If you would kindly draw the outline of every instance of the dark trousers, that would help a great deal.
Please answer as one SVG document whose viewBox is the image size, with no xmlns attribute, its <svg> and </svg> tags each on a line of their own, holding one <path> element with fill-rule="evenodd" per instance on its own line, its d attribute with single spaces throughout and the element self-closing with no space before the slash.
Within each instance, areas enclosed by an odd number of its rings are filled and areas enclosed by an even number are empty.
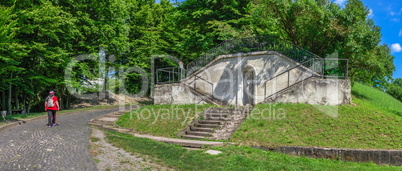
<svg viewBox="0 0 402 171">
<path fill-rule="evenodd" d="M 51 126 L 54 124 L 56 124 L 56 110 L 48 110 L 48 125 Z"/>
</svg>

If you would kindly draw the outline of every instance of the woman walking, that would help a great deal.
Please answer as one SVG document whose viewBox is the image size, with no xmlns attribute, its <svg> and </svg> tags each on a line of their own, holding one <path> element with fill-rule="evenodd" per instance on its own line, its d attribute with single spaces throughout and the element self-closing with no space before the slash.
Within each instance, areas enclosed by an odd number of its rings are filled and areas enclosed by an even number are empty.
<svg viewBox="0 0 402 171">
<path fill-rule="evenodd" d="M 48 127 L 50 128 L 54 126 L 58 126 L 58 124 L 56 122 L 56 111 L 60 110 L 59 109 L 59 105 L 58 98 L 54 95 L 55 93 L 54 91 L 50 91 L 48 96 L 45 101 L 45 111 L 49 112 L 48 113 Z"/>
</svg>

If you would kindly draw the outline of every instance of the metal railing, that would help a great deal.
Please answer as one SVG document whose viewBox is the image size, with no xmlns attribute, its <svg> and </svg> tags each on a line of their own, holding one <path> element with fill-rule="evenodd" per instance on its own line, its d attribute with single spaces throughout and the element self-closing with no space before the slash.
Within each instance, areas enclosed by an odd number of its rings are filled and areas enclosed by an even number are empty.
<svg viewBox="0 0 402 171">
<path fill-rule="evenodd" d="M 196 91 L 196 95 L 202 99 L 213 104 L 218 105 L 222 105 L 214 96 L 214 84 L 211 82 L 197 75 L 193 75 L 191 79 L 183 80 L 185 77 L 186 70 L 182 68 L 178 67 L 169 67 L 171 68 L 167 68 L 157 69 L 156 76 L 156 83 L 158 84 L 162 84 L 181 83 L 187 86 Z"/>
<path fill-rule="evenodd" d="M 159 84 L 163 84 L 176 83 L 178 82 L 185 77 L 185 70 L 179 67 L 168 67 L 170 68 L 165 68 L 157 69 L 156 72 L 156 83 Z"/>
<path fill-rule="evenodd" d="M 165 68 L 157 69 L 156 72 L 156 83 L 159 84 L 182 83 L 183 83 L 205 95 L 206 96 L 211 95 L 212 98 L 213 92 L 213 83 L 197 75 L 193 75 L 193 79 L 189 81 L 185 81 L 181 82 L 182 79 L 184 79 L 187 71 L 185 69 L 178 67 L 168 67 L 170 68 Z M 198 87 L 200 86 L 204 86 L 204 89 L 199 89 Z M 209 86 L 211 88 L 205 88 L 205 85 Z M 207 90 L 212 90 L 209 92 L 204 92 Z M 199 81 L 203 82 L 204 83 L 200 83 Z M 198 85 L 197 84 L 198 81 Z"/>
<path fill-rule="evenodd" d="M 313 58 L 305 62 L 278 74 L 273 77 L 268 79 L 264 84 L 264 99 L 267 99 L 287 89 L 308 79 L 313 78 L 325 78 L 344 79 L 348 78 L 348 59 L 323 58 Z M 271 94 L 267 95 L 267 83 L 274 80 L 279 78 L 282 82 L 276 82 L 270 84 L 275 84 L 275 86 L 271 86 L 271 88 L 275 88 Z M 297 69 L 301 70 L 299 75 L 297 74 L 290 74 L 293 71 L 297 70 Z M 278 85 L 282 85 L 283 87 L 280 87 L 279 90 L 275 90 Z M 291 78 L 293 75 L 294 78 Z M 287 86 L 283 86 L 284 84 Z"/>
<path fill-rule="evenodd" d="M 311 59 L 291 68 L 288 69 L 266 80 L 264 84 L 264 97 L 265 99 L 279 92 L 305 80 L 313 77 L 317 77 L 322 78 L 322 73 L 324 72 L 323 67 L 324 60 L 321 58 L 313 58 Z M 272 94 L 267 94 L 267 85 L 269 83 L 273 85 L 269 86 L 274 90 L 270 93 Z M 295 73 L 291 74 L 292 70 Z"/>
<path fill-rule="evenodd" d="M 205 66 L 220 55 L 232 54 L 237 53 L 244 53 L 256 51 L 275 51 L 284 55 L 288 57 L 297 62 L 302 63 L 313 58 L 322 58 L 286 40 L 281 39 L 277 37 L 271 36 L 263 36 L 261 37 L 256 37 L 236 39 L 228 40 L 221 43 L 208 51 L 203 55 L 188 64 L 187 65 L 187 76 L 197 71 L 201 68 Z"/>
<path fill-rule="evenodd" d="M 194 77 L 193 81 L 187 84 L 188 85 L 191 87 L 192 84 L 194 91 L 195 90 L 196 90 L 201 93 L 205 96 L 207 96 L 211 98 L 214 98 L 213 93 L 214 95 L 213 91 L 214 89 L 213 83 L 197 75 L 192 76 Z M 205 86 L 204 87 L 204 89 L 197 88 L 200 86 L 199 82 L 197 87 L 197 80 L 200 80 L 205 83 L 201 85 L 206 85 L 210 86 L 210 89 Z M 210 92 L 205 92 L 206 90 L 210 90 Z"/>
<path fill-rule="evenodd" d="M 324 59 L 323 76 L 325 78 L 346 79 L 348 78 L 348 59 L 327 58 Z"/>
</svg>

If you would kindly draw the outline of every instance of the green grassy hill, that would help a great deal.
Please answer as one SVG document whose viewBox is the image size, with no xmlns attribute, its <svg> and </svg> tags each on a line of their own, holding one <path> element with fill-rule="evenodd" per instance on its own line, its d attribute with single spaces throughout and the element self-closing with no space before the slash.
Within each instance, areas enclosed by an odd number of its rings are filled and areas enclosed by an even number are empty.
<svg viewBox="0 0 402 171">
<path fill-rule="evenodd" d="M 402 137 L 402 103 L 394 99 L 390 96 L 378 90 L 356 83 L 353 87 L 353 104 L 340 106 L 317 106 L 302 104 L 265 104 L 257 105 L 255 109 L 229 141 L 238 142 L 244 145 L 275 146 L 291 145 L 308 146 L 355 148 L 372 149 L 402 149 L 400 141 Z M 185 170 L 402 170 L 402 167 L 379 166 L 372 163 L 356 163 L 325 159 L 314 159 L 303 157 L 291 156 L 279 153 L 259 150 L 244 146 L 228 146 L 211 148 L 224 152 L 216 156 L 212 156 L 202 153 L 206 150 L 186 150 L 179 146 L 156 142 L 146 139 L 138 138 L 113 132 L 108 132 L 107 137 L 112 144 L 127 151 L 153 157 L 152 161 L 174 169 Z M 175 137 L 190 121 L 196 117 L 195 113 L 199 112 L 210 106 L 207 105 L 176 105 L 172 106 L 166 105 L 149 105 L 126 114 L 119 118 L 118 125 L 131 128 L 139 132 L 168 137 Z M 276 111 L 274 118 L 272 111 Z"/>
<path fill-rule="evenodd" d="M 194 120 L 198 116 L 196 115 L 211 106 L 209 105 L 199 105 L 191 104 L 189 105 L 151 105 L 145 106 L 127 113 L 121 116 L 116 123 L 117 125 L 122 127 L 134 129 L 136 132 L 154 135 L 168 137 L 174 137 L 178 138 L 178 134 Z"/>
<path fill-rule="evenodd" d="M 255 109 L 229 141 L 238 142 L 248 145 L 271 146 L 310 146 L 329 147 L 350 148 L 373 149 L 402 149 L 402 144 L 400 143 L 402 139 L 402 103 L 385 93 L 373 88 L 357 83 L 352 88 L 353 103 L 351 105 L 335 106 L 318 106 L 302 104 L 265 104 L 257 105 Z M 273 117 L 273 111 L 279 111 L 285 116 L 277 117 Z"/>
</svg>

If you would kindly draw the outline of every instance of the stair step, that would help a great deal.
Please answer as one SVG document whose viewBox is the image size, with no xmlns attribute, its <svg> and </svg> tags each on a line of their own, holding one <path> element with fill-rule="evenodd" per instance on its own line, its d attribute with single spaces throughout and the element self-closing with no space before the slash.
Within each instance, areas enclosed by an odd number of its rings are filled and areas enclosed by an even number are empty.
<svg viewBox="0 0 402 171">
<path fill-rule="evenodd" d="M 107 117 L 116 118 L 118 118 L 123 115 L 108 115 Z"/>
<path fill-rule="evenodd" d="M 202 99 L 208 103 L 215 105 L 217 105 L 222 106 L 223 104 L 219 101 L 213 99 L 210 95 L 202 93 L 201 91 L 197 90 L 190 86 L 186 84 L 184 85 L 186 85 L 190 88 L 190 92 L 191 91 L 196 95 L 200 96 Z"/>
<path fill-rule="evenodd" d="M 219 126 L 219 124 L 199 124 L 199 123 L 195 125 L 196 127 L 205 128 L 215 128 Z"/>
<path fill-rule="evenodd" d="M 210 133 L 208 132 L 212 132 L 215 130 L 213 128 L 209 128 L 195 127 L 191 127 L 191 131 L 201 132 L 205 132 Z"/>
<path fill-rule="evenodd" d="M 230 121 L 230 119 L 229 118 L 221 117 L 205 117 L 204 120 L 208 120 L 221 121 L 221 122 L 224 121 Z"/>
<path fill-rule="evenodd" d="M 227 118 L 227 117 L 231 115 L 230 114 L 218 113 L 206 113 L 208 114 L 204 114 L 204 116 L 209 117 L 218 117 L 216 118 L 220 117 Z"/>
<path fill-rule="evenodd" d="M 230 111 L 235 110 L 235 108 L 231 108 L 219 107 L 215 107 L 210 109 L 211 110 L 229 110 Z"/>
<path fill-rule="evenodd" d="M 205 114 L 230 114 L 234 111 L 215 111 L 209 110 L 211 111 L 205 111 Z"/>
<path fill-rule="evenodd" d="M 212 134 L 208 132 L 191 131 L 187 131 L 186 134 L 187 135 L 203 136 L 209 136 Z"/>
<path fill-rule="evenodd" d="M 96 122 L 100 123 L 109 124 L 107 123 L 113 124 L 116 122 L 114 121 L 110 121 L 100 120 L 96 120 Z"/>
<path fill-rule="evenodd" d="M 216 124 L 220 125 L 223 121 L 219 120 L 201 120 L 203 121 L 198 121 L 199 124 Z"/>
<path fill-rule="evenodd" d="M 187 135 L 183 135 L 182 138 L 195 139 L 205 139 L 205 136 L 201 136 Z"/>
<path fill-rule="evenodd" d="M 233 112 L 233 110 L 229 111 L 221 110 L 223 111 L 210 110 L 209 111 L 205 111 L 206 114 L 210 114 L 208 113 L 215 114 L 229 114 Z"/>
<path fill-rule="evenodd" d="M 103 123 L 95 122 L 91 122 L 90 124 L 94 126 L 103 126 L 104 124 Z"/>
</svg>

